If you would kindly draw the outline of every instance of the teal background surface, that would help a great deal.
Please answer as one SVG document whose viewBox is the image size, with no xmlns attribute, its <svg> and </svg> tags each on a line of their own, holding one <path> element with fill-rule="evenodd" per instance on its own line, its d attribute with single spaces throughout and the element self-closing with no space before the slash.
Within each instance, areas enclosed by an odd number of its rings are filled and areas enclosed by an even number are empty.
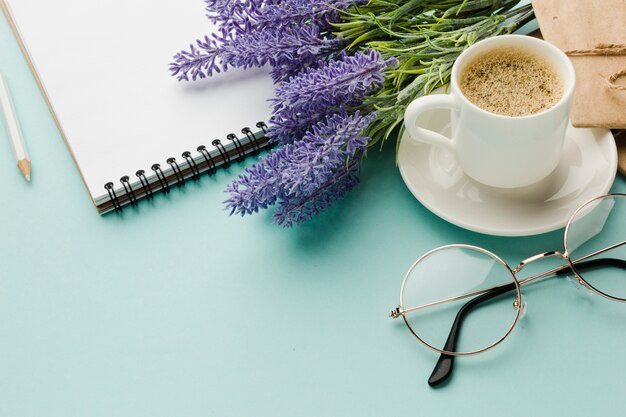
<svg viewBox="0 0 626 417">
<path fill-rule="evenodd" d="M 418 203 L 404 185 L 395 164 L 393 146 L 383 153 L 371 152 L 362 175 L 363 182 L 353 193 L 319 218 L 289 231 L 272 225 L 267 213 L 244 219 L 228 216 L 222 205 L 224 186 L 243 166 L 231 168 L 118 215 L 98 216 L 93 206 L 4 18 L 0 20 L 0 66 L 9 80 L 33 161 L 33 182 L 27 185 L 17 170 L 4 129 L 0 130 L 0 417 L 71 416 L 316 416 L 448 415 L 489 416 L 556 415 L 582 416 L 624 414 L 626 381 L 626 306 L 587 297 L 563 280 L 554 280 L 526 291 L 528 314 L 503 344 L 482 355 L 458 360 L 452 382 L 440 390 L 429 389 L 426 381 L 438 356 L 421 346 L 401 323 L 386 316 L 397 305 L 402 277 L 414 259 L 435 246 L 456 242 L 480 245 L 499 254 L 511 264 L 539 252 L 562 248 L 562 231 L 527 238 L 499 238 L 468 232 L 442 221 Z M 619 175 L 612 191 L 626 192 L 626 181 Z"/>
</svg>

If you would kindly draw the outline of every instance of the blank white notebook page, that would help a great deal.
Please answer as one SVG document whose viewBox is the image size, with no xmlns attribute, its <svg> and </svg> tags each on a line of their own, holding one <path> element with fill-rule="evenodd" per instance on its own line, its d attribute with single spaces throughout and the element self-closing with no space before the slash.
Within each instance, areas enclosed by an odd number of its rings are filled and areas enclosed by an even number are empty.
<svg viewBox="0 0 626 417">
<path fill-rule="evenodd" d="M 271 107 L 266 100 L 272 96 L 273 85 L 265 69 L 238 70 L 231 69 L 212 78 L 194 82 L 179 82 L 171 76 L 168 67 L 173 55 L 214 30 L 207 17 L 203 0 L 5 0 L 11 12 L 59 121 L 65 137 L 93 199 L 107 193 L 102 186 L 109 181 L 116 182 L 124 175 L 133 176 L 139 168 L 149 172 L 153 163 L 164 163 L 168 157 L 179 157 L 184 150 L 194 152 L 199 145 L 210 147 L 214 139 L 224 139 L 228 133 L 240 133 L 241 129 L 269 119 Z"/>
</svg>

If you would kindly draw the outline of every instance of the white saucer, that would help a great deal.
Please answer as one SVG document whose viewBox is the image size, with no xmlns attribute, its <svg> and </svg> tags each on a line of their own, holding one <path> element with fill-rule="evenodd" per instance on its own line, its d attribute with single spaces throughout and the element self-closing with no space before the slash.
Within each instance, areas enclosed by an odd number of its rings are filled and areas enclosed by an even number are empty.
<svg viewBox="0 0 626 417">
<path fill-rule="evenodd" d="M 548 232 L 564 227 L 569 217 L 579 205 L 591 198 L 608 192 L 615 178 L 617 163 L 617 153 L 614 139 L 610 131 L 605 129 L 579 129 L 569 126 L 567 133 L 562 160 L 553 173 L 540 183 L 520 189 L 502 189 L 489 187 L 476 182 L 463 173 L 452 153 L 441 148 L 415 142 L 404 136 L 399 146 L 398 163 L 401 174 L 407 186 L 416 198 L 433 213 L 449 222 L 466 229 L 486 234 L 504 236 L 525 236 Z M 420 126 L 435 130 L 449 136 L 450 128 L 450 111 L 438 110 L 423 114 L 417 122 Z"/>
</svg>

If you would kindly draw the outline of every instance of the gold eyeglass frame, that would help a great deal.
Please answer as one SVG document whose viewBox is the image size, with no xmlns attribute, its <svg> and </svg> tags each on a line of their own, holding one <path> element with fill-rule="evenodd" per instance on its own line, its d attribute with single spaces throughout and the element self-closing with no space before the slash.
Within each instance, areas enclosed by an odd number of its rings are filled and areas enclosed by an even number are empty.
<svg viewBox="0 0 626 417">
<path fill-rule="evenodd" d="M 567 241 L 568 233 L 573 221 L 581 211 L 601 200 L 612 198 L 626 198 L 626 194 L 615 193 L 613 194 L 605 194 L 591 199 L 580 205 L 568 219 L 563 235 L 564 247 L 564 252 L 554 251 L 541 253 L 528 258 L 521 262 L 513 269 L 497 255 L 481 247 L 465 244 L 454 244 L 441 246 L 431 250 L 416 260 L 411 266 L 405 275 L 402 284 L 400 294 L 400 304 L 388 315 L 394 319 L 401 317 L 412 334 L 423 344 L 430 349 L 445 355 L 456 356 L 469 356 L 481 353 L 491 349 L 501 343 L 512 331 L 519 320 L 522 310 L 522 296 L 521 287 L 536 280 L 554 275 L 559 272 L 570 268 L 577 282 L 600 296 L 617 302 L 626 302 L 626 298 L 616 297 L 598 290 L 584 279 L 576 267 L 577 263 L 626 244 L 626 240 L 584 256 L 575 260 L 571 259 Z M 451 248 L 463 248 L 477 251 L 489 256 L 505 267 L 510 274 L 516 290 L 514 306 L 516 310 L 516 315 L 511 325 L 502 337 L 487 347 L 478 350 L 466 352 L 447 351 L 433 346 L 421 338 L 413 329 L 407 319 L 406 314 L 425 308 L 449 302 L 457 301 L 463 299 L 486 293 L 490 291 L 510 284 L 503 284 L 418 306 L 405 309 L 402 303 L 405 287 L 411 273 L 419 263 L 436 252 Z M 548 257 L 559 257 L 568 263 L 522 280 L 517 279 L 516 274 L 529 264 Z"/>
</svg>

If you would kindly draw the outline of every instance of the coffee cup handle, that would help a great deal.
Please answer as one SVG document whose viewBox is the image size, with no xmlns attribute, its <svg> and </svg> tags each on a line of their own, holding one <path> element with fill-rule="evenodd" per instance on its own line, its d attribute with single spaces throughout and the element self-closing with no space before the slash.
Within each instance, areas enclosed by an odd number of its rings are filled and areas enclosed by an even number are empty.
<svg viewBox="0 0 626 417">
<path fill-rule="evenodd" d="M 449 94 L 434 94 L 417 98 L 406 108 L 404 119 L 406 129 L 410 138 L 417 141 L 427 143 L 436 146 L 440 146 L 451 150 L 455 148 L 453 139 L 447 137 L 437 132 L 416 126 L 415 122 L 420 115 L 426 111 L 440 109 L 455 109 L 456 107 L 453 95 Z"/>
</svg>

